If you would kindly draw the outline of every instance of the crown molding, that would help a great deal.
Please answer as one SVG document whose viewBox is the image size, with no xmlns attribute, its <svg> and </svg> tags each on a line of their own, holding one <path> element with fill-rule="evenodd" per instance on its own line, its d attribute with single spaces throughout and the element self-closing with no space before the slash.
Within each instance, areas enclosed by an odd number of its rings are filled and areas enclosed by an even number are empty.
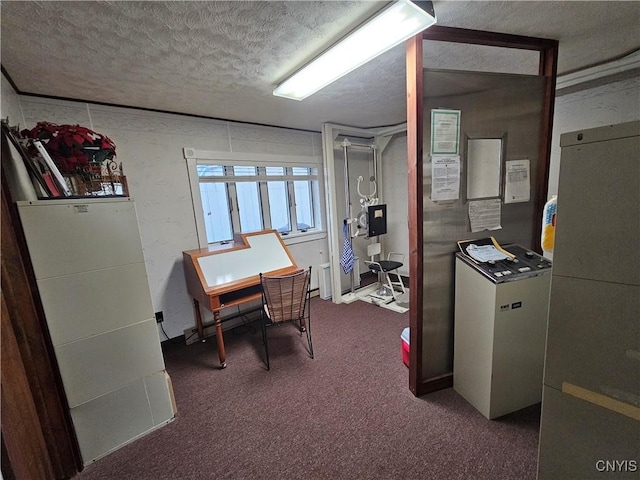
<svg viewBox="0 0 640 480">
<path fill-rule="evenodd" d="M 557 77 L 556 90 L 562 90 L 590 82 L 617 75 L 636 69 L 640 69 L 640 49 L 626 56 L 614 61 L 588 68 L 579 71 Z"/>
</svg>

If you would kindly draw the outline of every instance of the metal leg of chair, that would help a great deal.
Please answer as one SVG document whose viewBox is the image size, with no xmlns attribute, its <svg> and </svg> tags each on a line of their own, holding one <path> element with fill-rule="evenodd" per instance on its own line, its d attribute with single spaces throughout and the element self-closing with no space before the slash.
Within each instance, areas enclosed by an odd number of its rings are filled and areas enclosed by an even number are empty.
<svg viewBox="0 0 640 480">
<path fill-rule="evenodd" d="M 402 278 L 399 273 L 397 269 L 394 272 L 397 278 L 397 284 L 400 285 L 402 292 L 402 293 L 406 293 L 406 290 Z"/>
<path fill-rule="evenodd" d="M 396 295 L 393 283 L 390 278 L 389 274 L 390 273 L 385 271 L 384 274 L 384 288 L 388 291 L 387 295 L 390 294 L 395 299 L 396 299 Z"/>
<path fill-rule="evenodd" d="M 376 294 L 382 296 L 386 296 L 390 294 L 390 289 L 391 285 L 386 283 L 388 283 L 388 276 L 385 271 L 380 271 L 378 275 L 378 279 L 380 286 L 376 292 Z"/>
<path fill-rule="evenodd" d="M 391 290 L 394 300 L 397 300 L 395 286 L 399 286 L 403 294 L 406 293 L 406 288 L 405 290 L 404 284 L 397 270 L 386 272 L 386 276 L 389 287 Z M 395 275 L 398 281 L 392 281 L 390 275 L 391 274 Z"/>
<path fill-rule="evenodd" d="M 265 349 L 265 353 L 267 370 L 270 370 L 269 354 L 268 349 L 268 340 L 266 324 L 266 317 L 263 312 L 261 319 L 263 342 Z"/>
<path fill-rule="evenodd" d="M 307 319 L 307 327 L 306 332 L 310 356 L 313 360 L 314 356 L 311 335 L 310 317 L 308 318 Z"/>
</svg>

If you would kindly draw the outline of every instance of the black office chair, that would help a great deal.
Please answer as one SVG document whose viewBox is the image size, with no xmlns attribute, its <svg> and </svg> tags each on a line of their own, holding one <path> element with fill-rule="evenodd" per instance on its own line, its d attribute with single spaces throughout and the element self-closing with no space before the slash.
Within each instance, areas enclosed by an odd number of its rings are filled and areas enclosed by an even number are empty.
<svg viewBox="0 0 640 480">
<path fill-rule="evenodd" d="M 314 358 L 311 334 L 310 307 L 310 286 L 311 266 L 309 269 L 287 276 L 267 276 L 260 274 L 262 289 L 263 308 L 261 317 L 263 340 L 265 351 L 267 371 L 270 367 L 267 332 L 267 328 L 290 322 L 297 323 L 300 335 L 305 331 L 307 339 L 309 357 Z"/>
<path fill-rule="evenodd" d="M 387 259 L 375 261 L 374 257 L 381 254 L 381 247 L 380 243 L 375 243 L 367 246 L 367 254 L 371 259 L 364 262 L 371 272 L 378 274 L 380 287 L 375 293 L 382 296 L 392 295 L 395 301 L 398 301 L 396 288 L 399 288 L 402 293 L 407 293 L 398 269 L 403 266 L 404 255 L 396 252 L 391 252 L 387 255 Z M 391 279 L 390 274 L 396 277 L 395 281 Z"/>
</svg>

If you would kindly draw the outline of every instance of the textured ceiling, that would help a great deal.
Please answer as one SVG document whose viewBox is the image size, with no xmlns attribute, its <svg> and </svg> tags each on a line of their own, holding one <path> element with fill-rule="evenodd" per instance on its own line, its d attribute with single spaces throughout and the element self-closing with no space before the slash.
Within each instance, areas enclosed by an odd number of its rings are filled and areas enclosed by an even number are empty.
<svg viewBox="0 0 640 480">
<path fill-rule="evenodd" d="M 385 6 L 387 2 L 359 1 L 321 1 L 247 2 L 241 1 L 175 2 L 79 1 L 73 2 L 1 1 L 1 64 L 21 92 L 133 106 L 218 118 L 314 130 L 318 130 L 324 121 L 364 127 L 394 124 L 405 120 L 405 69 L 402 44 L 301 102 L 271 96 L 277 83 L 373 13 Z M 571 72 L 623 56 L 640 47 L 640 2 L 434 1 L 438 24 L 442 25 L 556 39 L 560 42 L 559 73 Z M 425 48 L 425 62 L 429 67 L 536 73 L 537 54 L 530 52 L 429 42 Z"/>
</svg>

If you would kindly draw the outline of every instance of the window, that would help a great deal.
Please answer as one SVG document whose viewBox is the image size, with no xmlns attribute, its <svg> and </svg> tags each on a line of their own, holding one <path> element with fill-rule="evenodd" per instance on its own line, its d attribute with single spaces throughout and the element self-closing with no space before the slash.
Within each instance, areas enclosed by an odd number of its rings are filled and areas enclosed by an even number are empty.
<svg viewBox="0 0 640 480">
<path fill-rule="evenodd" d="M 301 234 L 317 228 L 318 204 L 319 200 L 317 167 L 311 167 L 226 165 L 198 163 L 196 167 L 198 176 L 207 239 L 208 243 L 220 242 L 232 240 L 234 233 L 246 233 L 266 229 L 277 229 L 282 235 Z"/>
</svg>

